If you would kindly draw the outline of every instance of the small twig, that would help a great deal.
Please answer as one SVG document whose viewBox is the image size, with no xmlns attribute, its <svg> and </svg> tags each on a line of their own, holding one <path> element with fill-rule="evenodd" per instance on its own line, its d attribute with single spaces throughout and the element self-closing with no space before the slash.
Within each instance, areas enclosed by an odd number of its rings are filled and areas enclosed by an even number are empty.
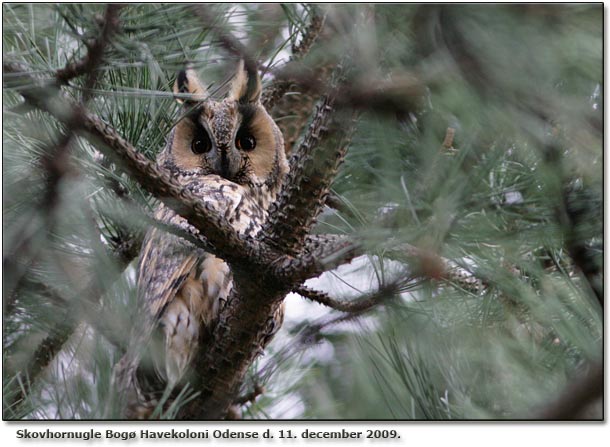
<svg viewBox="0 0 610 447">
<path fill-rule="evenodd" d="M 292 290 L 294 292 L 310 300 L 343 312 L 354 313 L 363 312 L 383 303 L 386 299 L 395 295 L 397 291 L 397 286 L 392 284 L 382 287 L 377 291 L 364 298 L 352 301 L 340 301 L 332 298 L 324 292 L 318 291 L 302 285 Z"/>
<path fill-rule="evenodd" d="M 347 237 L 343 237 L 335 235 L 311 235 L 305 238 L 305 244 L 304 248 L 298 257 L 294 258 L 290 256 L 283 256 L 277 259 L 274 263 L 276 273 L 281 277 L 290 278 L 296 282 L 301 283 L 311 278 L 316 277 L 325 272 L 333 269 L 343 264 L 349 263 L 358 256 L 364 254 L 364 247 L 359 243 Z"/>
<path fill-rule="evenodd" d="M 216 23 L 215 16 L 209 9 L 207 5 L 197 5 L 192 7 L 195 13 L 201 20 L 206 27 L 214 31 L 221 45 L 230 53 L 239 59 L 243 59 L 245 67 L 250 74 L 258 71 L 258 65 L 256 61 L 250 54 L 245 46 L 233 35 L 223 27 L 220 26 Z"/>
<path fill-rule="evenodd" d="M 392 80 L 371 82 L 367 79 L 351 80 L 349 84 L 341 86 L 335 94 L 336 100 L 334 106 L 338 108 L 358 109 L 369 110 L 378 113 L 405 115 L 416 112 L 420 109 L 426 94 L 426 86 L 411 74 L 406 73 L 402 75 L 396 75 Z M 287 64 L 275 72 L 278 81 L 290 81 L 309 91 L 322 95 L 328 90 L 328 84 L 318 79 L 300 64 Z"/>
<path fill-rule="evenodd" d="M 310 345 L 318 342 L 323 335 L 320 333 L 325 329 L 342 323 L 357 320 L 367 311 L 358 312 L 346 313 L 330 319 L 326 318 L 324 321 L 316 322 L 307 326 L 299 335 L 299 344 L 304 345 Z"/>
<path fill-rule="evenodd" d="M 293 47 L 290 59 L 284 66 L 302 60 L 310 51 L 314 43 L 315 43 L 323 28 L 325 23 L 326 15 L 321 15 L 314 11 L 312 18 L 310 23 L 304 32 L 301 42 Z M 277 102 L 288 90 L 293 82 L 287 79 L 274 79 L 271 85 L 267 87 L 261 101 L 263 105 L 267 110 L 271 110 Z"/>
<path fill-rule="evenodd" d="M 88 73 L 92 74 L 101 60 L 106 46 L 111 35 L 115 32 L 119 25 L 118 16 L 119 12 L 123 5 L 117 4 L 108 4 L 104 18 L 100 37 L 93 42 L 88 48 L 87 54 L 81 59 L 75 62 L 67 64 L 65 67 L 56 72 L 55 77 L 60 84 L 65 84 L 70 80 Z M 86 89 L 84 95 L 88 95 L 87 91 L 94 87 L 91 78 L 86 83 Z"/>
<path fill-rule="evenodd" d="M 234 400 L 233 405 L 243 406 L 248 403 L 254 402 L 258 396 L 265 393 L 265 389 L 261 384 L 256 384 L 251 392 L 245 394 L 238 397 Z"/>
</svg>

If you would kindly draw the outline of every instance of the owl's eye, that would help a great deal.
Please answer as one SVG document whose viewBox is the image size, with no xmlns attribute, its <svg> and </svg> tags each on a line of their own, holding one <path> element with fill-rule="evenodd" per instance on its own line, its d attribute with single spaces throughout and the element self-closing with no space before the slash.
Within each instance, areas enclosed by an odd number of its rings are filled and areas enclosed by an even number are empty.
<svg viewBox="0 0 610 447">
<path fill-rule="evenodd" d="M 209 136 L 205 133 L 200 133 L 194 137 L 191 143 L 191 148 L 194 154 L 202 154 L 207 152 L 211 149 L 212 145 Z"/>
<path fill-rule="evenodd" d="M 249 151 L 253 150 L 256 146 L 256 142 L 255 138 L 251 135 L 247 134 L 238 134 L 235 142 L 236 146 L 240 150 Z"/>
</svg>

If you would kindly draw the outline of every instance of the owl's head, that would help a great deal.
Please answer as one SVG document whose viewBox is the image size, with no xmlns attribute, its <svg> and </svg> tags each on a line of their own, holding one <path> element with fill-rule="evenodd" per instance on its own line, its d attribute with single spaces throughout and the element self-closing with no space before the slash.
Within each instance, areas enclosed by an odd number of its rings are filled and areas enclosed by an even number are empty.
<svg viewBox="0 0 610 447">
<path fill-rule="evenodd" d="M 191 68 L 178 73 L 173 89 L 176 94 L 190 94 L 187 99 L 177 99 L 184 106 L 184 118 L 179 121 L 172 133 L 163 157 L 164 164 L 184 175 L 194 175 L 201 176 L 215 174 L 229 181 L 246 186 L 266 186 L 275 190 L 288 170 L 282 134 L 275 123 L 260 103 L 261 91 L 261 82 L 256 70 L 247 70 L 241 61 L 227 96 L 219 101 L 211 99 L 202 83 Z"/>
</svg>

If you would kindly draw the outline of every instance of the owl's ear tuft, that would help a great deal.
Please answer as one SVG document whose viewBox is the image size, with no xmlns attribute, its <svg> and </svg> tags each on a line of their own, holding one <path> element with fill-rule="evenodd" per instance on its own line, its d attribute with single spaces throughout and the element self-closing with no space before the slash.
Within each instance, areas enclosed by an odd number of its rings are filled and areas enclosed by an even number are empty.
<svg viewBox="0 0 610 447">
<path fill-rule="evenodd" d="M 235 76 L 232 82 L 229 97 L 241 103 L 253 103 L 258 102 L 261 96 L 261 89 L 262 91 L 261 81 L 255 66 L 250 66 L 250 64 L 245 64 L 243 58 L 239 63 Z"/>
<path fill-rule="evenodd" d="M 191 94 L 191 98 L 176 97 L 176 100 L 180 103 L 198 101 L 203 101 L 206 96 L 206 90 L 193 69 L 187 68 L 187 69 L 179 71 L 176 78 L 173 89 L 175 95 Z"/>
</svg>

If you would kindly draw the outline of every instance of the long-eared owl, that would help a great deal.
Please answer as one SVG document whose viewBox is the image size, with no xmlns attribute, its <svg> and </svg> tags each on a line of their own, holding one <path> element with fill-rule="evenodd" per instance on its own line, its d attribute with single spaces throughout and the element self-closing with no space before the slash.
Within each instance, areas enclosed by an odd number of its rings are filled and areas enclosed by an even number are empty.
<svg viewBox="0 0 610 447">
<path fill-rule="evenodd" d="M 274 201 L 288 170 L 282 134 L 272 119 L 260 103 L 261 82 L 257 73 L 245 69 L 242 61 L 239 66 L 227 96 L 221 102 L 211 99 L 191 68 L 178 74 L 174 87 L 175 93 L 188 94 L 189 98 L 183 101 L 183 117 L 170 133 L 165 149 L 159 154 L 158 163 L 172 174 L 180 183 L 197 197 L 211 205 L 239 233 L 254 236 L 259 232 L 266 219 L 268 206 Z M 161 347 L 152 353 L 155 368 L 160 376 L 171 386 L 179 383 L 187 371 L 197 349 L 201 332 L 209 328 L 232 287 L 232 274 L 227 264 L 220 259 L 161 229 L 153 228 L 146 235 L 138 267 L 138 304 L 159 327 L 155 330 L 162 340 Z M 187 221 L 161 203 L 155 213 L 155 219 L 193 231 Z M 283 318 L 283 307 L 275 314 L 277 328 Z"/>
</svg>

